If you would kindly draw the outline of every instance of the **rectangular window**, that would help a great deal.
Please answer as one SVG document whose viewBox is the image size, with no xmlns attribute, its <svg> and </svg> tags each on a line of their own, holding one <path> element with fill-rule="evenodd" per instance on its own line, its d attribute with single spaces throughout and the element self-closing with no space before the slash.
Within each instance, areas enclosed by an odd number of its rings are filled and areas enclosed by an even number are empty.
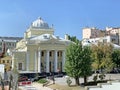
<svg viewBox="0 0 120 90">
<path fill-rule="evenodd" d="M 7 63 L 9 63 L 9 60 L 7 60 Z"/>
<path fill-rule="evenodd" d="M 3 63 L 5 63 L 5 60 L 3 60 Z"/>
<path fill-rule="evenodd" d="M 50 50 L 50 56 L 52 56 L 52 52 Z"/>
<path fill-rule="evenodd" d="M 43 55 L 40 56 L 44 56 L 44 52 L 42 50 L 41 54 Z"/>
<path fill-rule="evenodd" d="M 103 43 L 106 43 L 107 41 L 107 39 L 103 39 Z"/>
<path fill-rule="evenodd" d="M 18 63 L 18 70 L 22 70 L 22 63 Z"/>
<path fill-rule="evenodd" d="M 59 52 L 58 50 L 57 55 L 59 58 Z"/>
</svg>

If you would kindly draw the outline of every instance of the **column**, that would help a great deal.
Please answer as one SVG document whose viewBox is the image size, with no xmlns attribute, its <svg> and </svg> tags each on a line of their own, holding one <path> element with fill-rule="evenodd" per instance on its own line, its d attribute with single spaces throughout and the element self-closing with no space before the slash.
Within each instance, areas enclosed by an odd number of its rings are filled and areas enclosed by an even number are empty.
<svg viewBox="0 0 120 90">
<path fill-rule="evenodd" d="M 37 51 L 35 51 L 34 56 L 34 70 L 36 73 L 37 69 Z"/>
<path fill-rule="evenodd" d="M 49 73 L 49 50 L 47 50 L 46 53 L 46 73 Z"/>
<path fill-rule="evenodd" d="M 29 52 L 27 50 L 26 55 L 26 70 L 29 71 Z"/>
<path fill-rule="evenodd" d="M 54 56 L 54 72 L 57 72 L 57 64 L 58 66 L 57 61 L 58 57 L 57 56 L 57 51 L 55 49 Z"/>
<path fill-rule="evenodd" d="M 38 51 L 38 72 L 41 73 L 41 51 Z"/>
<path fill-rule="evenodd" d="M 62 72 L 64 72 L 64 68 L 65 60 L 65 51 L 62 51 Z"/>
<path fill-rule="evenodd" d="M 12 69 L 15 68 L 15 62 L 16 62 L 14 57 L 14 53 L 13 52 L 12 59 Z"/>
</svg>

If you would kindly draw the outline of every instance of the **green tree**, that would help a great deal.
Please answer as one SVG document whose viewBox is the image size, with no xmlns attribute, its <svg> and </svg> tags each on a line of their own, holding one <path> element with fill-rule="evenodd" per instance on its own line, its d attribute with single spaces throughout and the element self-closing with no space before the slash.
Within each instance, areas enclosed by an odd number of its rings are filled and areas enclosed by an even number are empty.
<svg viewBox="0 0 120 90">
<path fill-rule="evenodd" d="M 87 76 L 91 75 L 91 69 L 92 71 L 91 66 L 91 59 L 90 54 L 91 56 L 90 48 L 88 47 L 83 47 L 81 43 L 77 42 L 78 43 L 74 43 L 69 46 L 66 51 L 66 55 L 65 70 L 66 72 L 69 76 L 74 78 L 77 86 L 78 84 L 79 86 L 79 79 L 80 77 L 84 77 L 85 83 L 87 79 Z"/>
<path fill-rule="evenodd" d="M 95 70 L 101 70 L 101 72 L 104 72 L 102 70 L 105 69 L 103 70 L 110 71 L 111 70 L 114 64 L 113 64 L 111 55 L 112 55 L 113 48 L 111 44 L 107 43 L 99 43 L 96 45 L 92 45 L 92 56 L 94 59 L 94 61 L 92 65 Z"/>
<path fill-rule="evenodd" d="M 3 90 L 4 90 L 4 78 L 3 80 L 2 76 L 0 72 L 0 81 L 2 89 Z"/>
<path fill-rule="evenodd" d="M 116 67 L 119 68 L 120 68 L 120 50 L 115 49 L 112 54 L 112 60 Z"/>
<path fill-rule="evenodd" d="M 74 42 L 79 42 L 79 40 L 75 37 L 77 36 L 72 36 L 68 35 L 68 39 Z"/>
<path fill-rule="evenodd" d="M 92 51 L 91 51 L 90 47 L 86 46 L 83 47 L 81 53 L 82 51 L 81 63 L 81 67 L 80 68 L 81 72 L 80 76 L 84 78 L 84 82 L 86 85 L 87 81 L 87 77 L 92 75 L 92 64 L 93 60 L 91 56 Z"/>
</svg>

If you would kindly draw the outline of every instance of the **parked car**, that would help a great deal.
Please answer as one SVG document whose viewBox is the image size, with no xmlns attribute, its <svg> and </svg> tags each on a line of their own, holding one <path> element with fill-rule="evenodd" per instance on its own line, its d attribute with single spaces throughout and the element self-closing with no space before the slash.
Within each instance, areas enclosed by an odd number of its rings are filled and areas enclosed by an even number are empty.
<svg viewBox="0 0 120 90">
<path fill-rule="evenodd" d="M 20 76 L 18 79 L 19 82 L 23 81 L 27 81 L 28 79 L 28 77 L 24 76 Z"/>
</svg>

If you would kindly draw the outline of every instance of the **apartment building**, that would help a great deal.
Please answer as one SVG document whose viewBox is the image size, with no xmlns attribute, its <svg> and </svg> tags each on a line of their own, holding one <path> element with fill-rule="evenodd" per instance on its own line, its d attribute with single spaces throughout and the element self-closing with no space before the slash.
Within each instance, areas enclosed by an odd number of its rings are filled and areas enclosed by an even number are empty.
<svg viewBox="0 0 120 90">
<path fill-rule="evenodd" d="M 3 47 L 4 43 L 5 45 L 5 51 L 7 51 L 7 49 L 14 49 L 16 47 L 16 43 L 22 39 L 21 37 L 0 37 L 0 52 L 4 51 L 3 50 L 4 45 Z"/>
<path fill-rule="evenodd" d="M 91 28 L 87 27 L 85 28 L 83 28 L 83 39 L 86 38 L 94 38 L 104 36 L 105 34 L 103 30 L 100 30 L 94 27 Z"/>
<path fill-rule="evenodd" d="M 83 28 L 83 37 L 84 41 L 86 38 L 88 40 L 89 38 L 90 41 L 94 39 L 97 39 L 98 42 L 98 37 L 100 41 L 102 39 L 103 42 L 110 42 L 115 44 L 120 45 L 120 28 L 106 27 L 105 30 L 102 30 L 94 28 Z"/>
</svg>

